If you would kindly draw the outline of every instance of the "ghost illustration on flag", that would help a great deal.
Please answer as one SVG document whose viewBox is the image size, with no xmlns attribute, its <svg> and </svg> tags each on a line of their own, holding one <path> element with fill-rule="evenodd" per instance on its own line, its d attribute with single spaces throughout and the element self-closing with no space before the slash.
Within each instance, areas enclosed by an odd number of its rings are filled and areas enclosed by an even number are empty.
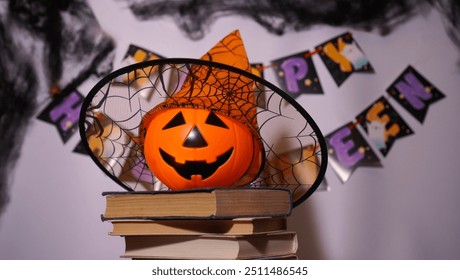
<svg viewBox="0 0 460 280">
<path fill-rule="evenodd" d="M 316 47 L 319 51 L 320 57 L 331 74 L 338 87 L 354 72 L 370 73 L 375 73 L 368 59 L 353 37 L 351 33 L 347 32 L 321 44 Z"/>
<path fill-rule="evenodd" d="M 413 134 L 413 132 L 411 128 L 385 98 L 381 97 L 357 116 L 358 123 L 364 128 L 372 145 L 379 150 L 385 157 L 393 145 L 395 141 L 403 137 Z"/>
</svg>

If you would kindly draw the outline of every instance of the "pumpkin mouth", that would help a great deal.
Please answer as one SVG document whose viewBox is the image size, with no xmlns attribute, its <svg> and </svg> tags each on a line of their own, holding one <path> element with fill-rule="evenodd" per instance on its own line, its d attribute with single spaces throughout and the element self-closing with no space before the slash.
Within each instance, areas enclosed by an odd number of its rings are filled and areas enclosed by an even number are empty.
<svg viewBox="0 0 460 280">
<path fill-rule="evenodd" d="M 231 148 L 223 154 L 217 157 L 216 161 L 212 163 L 208 163 L 204 160 L 200 161 L 185 161 L 185 163 L 178 163 L 173 156 L 169 154 L 160 148 L 159 150 L 162 158 L 169 166 L 173 167 L 176 172 L 182 177 L 191 181 L 192 175 L 201 175 L 201 179 L 203 180 L 209 177 L 215 173 L 218 168 L 228 161 L 232 154 L 234 148 Z"/>
</svg>

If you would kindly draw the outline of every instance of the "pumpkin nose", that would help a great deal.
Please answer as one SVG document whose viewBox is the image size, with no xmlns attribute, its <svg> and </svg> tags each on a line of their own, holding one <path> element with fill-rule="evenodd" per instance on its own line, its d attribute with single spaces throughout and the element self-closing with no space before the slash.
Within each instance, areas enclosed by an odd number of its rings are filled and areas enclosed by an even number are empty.
<svg viewBox="0 0 460 280">
<path fill-rule="evenodd" d="M 200 148 L 208 146 L 207 142 L 205 140 L 200 132 L 196 126 L 194 126 L 192 130 L 189 133 L 183 145 L 184 147 L 193 148 Z"/>
</svg>

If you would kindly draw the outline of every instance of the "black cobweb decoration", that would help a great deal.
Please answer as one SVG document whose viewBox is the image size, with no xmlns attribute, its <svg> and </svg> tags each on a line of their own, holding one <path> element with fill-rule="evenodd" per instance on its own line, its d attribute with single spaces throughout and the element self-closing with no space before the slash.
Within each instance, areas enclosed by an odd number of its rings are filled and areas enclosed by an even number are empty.
<svg viewBox="0 0 460 280">
<path fill-rule="evenodd" d="M 263 144 L 265 156 L 265 163 L 259 175 L 248 187 L 281 187 L 290 189 L 296 206 L 310 196 L 320 184 L 325 174 L 327 163 L 326 143 L 318 127 L 306 111 L 288 95 L 270 83 L 245 71 L 222 64 L 194 59 L 159 59 L 131 65 L 113 72 L 100 81 L 90 92 L 83 103 L 80 119 L 80 132 L 83 144 L 94 161 L 108 176 L 128 191 L 146 191 L 169 190 L 149 169 L 144 158 L 139 130 L 143 117 L 153 108 L 168 99 L 168 104 L 173 104 L 177 101 L 178 106 L 197 107 L 204 106 L 209 109 L 221 108 L 223 104 L 209 104 L 209 100 L 217 100 L 206 96 L 194 104 L 187 104 L 175 99 L 174 93 L 178 92 L 186 80 L 193 80 L 193 69 L 205 67 L 211 69 L 208 79 L 218 83 L 224 79 L 234 79 L 240 81 L 249 81 L 255 98 L 247 99 L 247 92 L 235 91 L 231 99 L 238 100 L 239 108 L 251 108 L 256 110 L 259 137 Z M 244 111 L 232 115 L 246 116 Z M 196 80 L 197 85 L 203 81 Z"/>
</svg>

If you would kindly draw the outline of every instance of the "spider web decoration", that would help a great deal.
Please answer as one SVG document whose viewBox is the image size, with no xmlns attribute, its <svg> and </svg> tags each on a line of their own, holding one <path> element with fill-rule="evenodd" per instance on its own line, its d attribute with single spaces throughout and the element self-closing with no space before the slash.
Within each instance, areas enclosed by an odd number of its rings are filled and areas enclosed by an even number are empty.
<svg viewBox="0 0 460 280">
<path fill-rule="evenodd" d="M 232 114 L 240 117 L 242 122 L 249 115 L 245 113 L 248 108 L 256 111 L 257 133 L 264 148 L 265 158 L 264 165 L 259 175 L 248 187 L 256 188 L 263 187 L 278 187 L 289 188 L 293 196 L 294 206 L 298 205 L 311 195 L 321 182 L 325 174 L 327 163 L 326 143 L 318 127 L 306 111 L 288 95 L 270 83 L 246 71 L 223 64 L 208 61 L 192 59 L 159 59 L 131 65 L 113 72 L 100 81 L 90 92 L 83 103 L 80 119 L 80 132 L 83 144 L 94 161 L 108 176 L 128 191 L 143 191 L 170 190 L 159 181 L 146 165 L 141 142 L 140 127 L 144 116 L 153 108 L 163 103 L 181 107 L 197 107 L 225 111 L 225 104 L 230 99 L 237 104 L 240 111 Z M 236 79 L 239 87 L 245 87 L 254 94 L 254 98 L 248 98 L 248 91 L 229 91 L 219 100 L 211 96 L 213 86 L 207 87 L 203 81 L 194 79 L 193 69 L 204 69 L 209 68 L 207 82 L 211 81 L 216 84 L 225 79 Z M 210 96 L 202 96 L 200 101 L 192 103 L 183 102 L 184 96 L 175 99 L 174 93 L 178 92 L 185 83 L 192 83 L 199 86 L 203 83 L 203 90 Z"/>
</svg>

